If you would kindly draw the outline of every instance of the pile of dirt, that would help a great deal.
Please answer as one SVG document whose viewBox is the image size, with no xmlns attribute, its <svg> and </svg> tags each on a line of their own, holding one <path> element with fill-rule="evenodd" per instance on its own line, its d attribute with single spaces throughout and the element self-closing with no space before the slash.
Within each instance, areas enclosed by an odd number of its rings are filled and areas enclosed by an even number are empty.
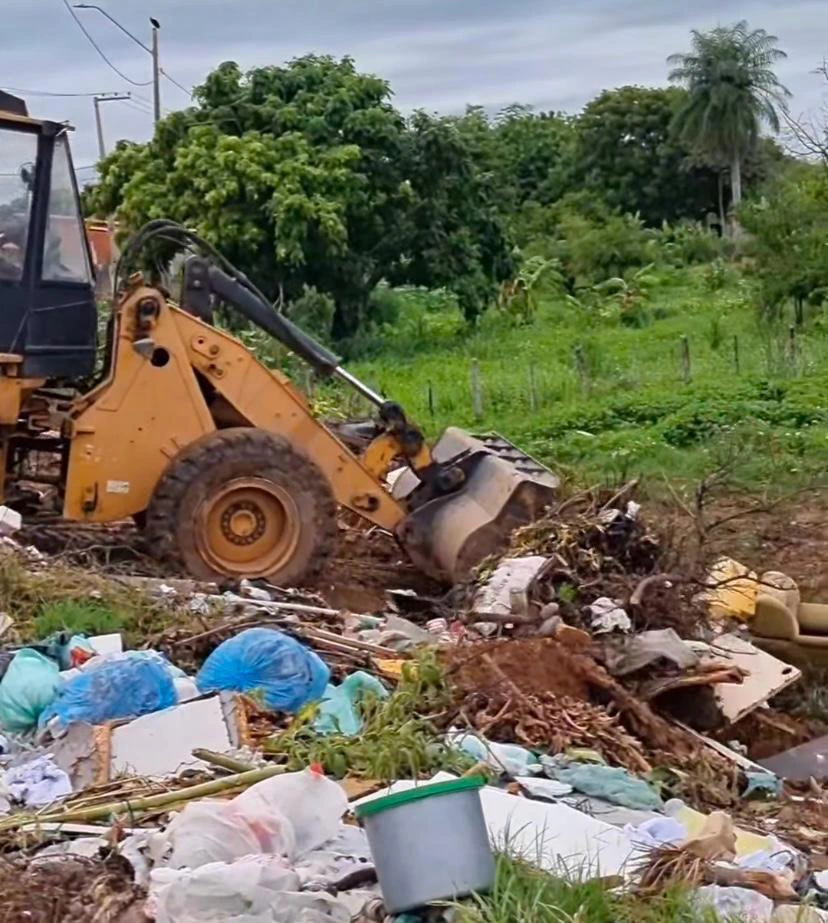
<svg viewBox="0 0 828 923">
<path fill-rule="evenodd" d="M 126 859 L 114 854 L 105 859 L 88 859 L 75 856 L 47 858 L 31 860 L 0 858 L 0 893 L 2 897 L 2 919 L 11 921 L 24 920 L 34 923 L 137 923 L 146 920 L 143 910 L 146 895 L 143 889 L 134 884 L 132 867 Z"/>
</svg>

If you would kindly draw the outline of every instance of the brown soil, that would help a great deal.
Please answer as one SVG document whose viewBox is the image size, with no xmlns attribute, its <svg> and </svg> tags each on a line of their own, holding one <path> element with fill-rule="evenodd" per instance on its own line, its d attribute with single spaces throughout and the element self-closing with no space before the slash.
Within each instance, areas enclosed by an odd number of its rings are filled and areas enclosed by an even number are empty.
<svg viewBox="0 0 828 923">
<path fill-rule="evenodd" d="M 340 522 L 339 540 L 334 554 L 312 585 L 334 608 L 342 608 L 357 612 L 387 611 L 386 589 L 409 589 L 424 597 L 440 597 L 444 592 L 444 588 L 420 572 L 410 563 L 392 535 L 380 529 L 367 527 L 351 516 L 345 516 Z"/>
<path fill-rule="evenodd" d="M 717 736 L 724 744 L 731 740 L 737 740 L 748 748 L 748 756 L 754 760 L 762 760 L 822 736 L 828 734 L 828 725 L 819 721 L 800 719 L 773 709 L 758 709 L 736 724 L 721 731 Z"/>
<path fill-rule="evenodd" d="M 502 671 L 511 683 L 524 695 L 551 693 L 562 696 L 568 696 L 585 701 L 589 700 L 589 687 L 577 670 L 573 668 L 573 653 L 554 639 L 540 638 L 479 644 L 452 650 L 449 654 L 451 683 L 457 688 L 466 691 L 485 691 L 502 687 L 504 682 L 498 671 Z"/>
<path fill-rule="evenodd" d="M 758 503 L 752 498 L 729 497 L 713 500 L 704 512 L 704 520 L 710 527 L 704 549 L 706 561 L 725 554 L 758 571 L 777 570 L 784 572 L 797 581 L 805 601 L 828 601 L 828 490 L 813 490 L 796 496 L 764 510 L 756 511 Z M 687 535 L 693 534 L 693 519 L 673 506 L 666 508 L 662 506 L 645 511 L 650 519 L 659 516 L 672 520 L 674 535 Z M 737 517 L 717 525 L 727 517 Z"/>
</svg>

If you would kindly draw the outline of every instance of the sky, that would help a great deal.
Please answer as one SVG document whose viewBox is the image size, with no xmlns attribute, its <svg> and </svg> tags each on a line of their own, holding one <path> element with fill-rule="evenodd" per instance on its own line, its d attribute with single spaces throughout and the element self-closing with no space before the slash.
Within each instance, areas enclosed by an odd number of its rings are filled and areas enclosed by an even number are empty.
<svg viewBox="0 0 828 923">
<path fill-rule="evenodd" d="M 243 68 L 280 63 L 309 52 L 353 56 L 359 68 L 389 80 L 398 106 L 405 111 L 420 108 L 443 113 L 462 112 L 467 103 L 496 109 L 515 102 L 575 113 L 602 89 L 629 84 L 664 85 L 667 55 L 688 49 L 690 29 L 705 29 L 743 19 L 776 35 L 789 57 L 777 67 L 781 80 L 795 94 L 790 108 L 796 114 L 817 110 L 827 99 L 828 84 L 812 72 L 828 54 L 828 0 L 499 0 L 98 0 L 99 5 L 147 45 L 150 41 L 149 15 L 160 21 L 161 67 L 185 88 L 198 84 L 218 63 L 235 59 Z M 3 0 L 3 25 L 0 34 L 0 87 L 66 93 L 132 92 L 132 99 L 102 105 L 106 145 L 111 147 L 119 138 L 146 139 L 152 131 L 151 86 L 133 86 L 112 71 L 89 44 L 62 0 Z M 92 178 L 97 146 L 91 98 L 25 95 L 32 115 L 74 123 L 73 156 L 81 179 Z M 94 9 L 75 11 L 106 55 L 131 80 L 141 84 L 151 79 L 151 57 Z M 162 101 L 165 111 L 188 105 L 188 96 L 166 79 L 162 82 Z"/>
</svg>

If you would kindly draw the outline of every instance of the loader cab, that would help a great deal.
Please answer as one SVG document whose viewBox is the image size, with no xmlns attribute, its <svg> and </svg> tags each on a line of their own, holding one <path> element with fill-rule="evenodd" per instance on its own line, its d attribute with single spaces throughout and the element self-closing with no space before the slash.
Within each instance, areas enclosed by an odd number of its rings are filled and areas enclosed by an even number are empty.
<svg viewBox="0 0 828 923">
<path fill-rule="evenodd" d="M 23 101 L 0 90 L 0 353 L 23 356 L 21 375 L 30 378 L 63 379 L 83 377 L 92 373 L 95 364 L 97 319 L 93 268 L 68 141 L 69 127 L 53 122 L 30 119 Z"/>
</svg>

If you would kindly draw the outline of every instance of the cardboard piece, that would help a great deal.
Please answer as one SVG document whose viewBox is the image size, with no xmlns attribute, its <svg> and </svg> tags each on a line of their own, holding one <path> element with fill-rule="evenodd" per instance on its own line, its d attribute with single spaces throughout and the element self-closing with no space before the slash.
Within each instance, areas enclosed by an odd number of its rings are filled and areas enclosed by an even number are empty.
<svg viewBox="0 0 828 923">
<path fill-rule="evenodd" d="M 480 791 L 484 815 L 493 847 L 519 857 L 544 870 L 584 879 L 620 875 L 629 876 L 640 857 L 640 851 L 621 830 L 560 803 L 542 802 L 520 797 L 490 786 L 484 786 Z M 388 788 L 353 802 L 352 806 L 389 794 L 414 788 L 419 783 L 409 780 L 400 780 Z M 455 776 L 440 772 L 425 784 L 452 780 Z"/>
<path fill-rule="evenodd" d="M 725 718 L 731 723 L 735 723 L 776 694 L 801 678 L 801 671 L 795 667 L 762 650 L 750 642 L 734 634 L 726 634 L 719 637 L 710 645 L 697 642 L 687 642 L 698 652 L 708 653 L 714 658 L 740 668 L 748 674 L 741 684 L 720 684 L 714 687 L 716 700 Z"/>
</svg>

